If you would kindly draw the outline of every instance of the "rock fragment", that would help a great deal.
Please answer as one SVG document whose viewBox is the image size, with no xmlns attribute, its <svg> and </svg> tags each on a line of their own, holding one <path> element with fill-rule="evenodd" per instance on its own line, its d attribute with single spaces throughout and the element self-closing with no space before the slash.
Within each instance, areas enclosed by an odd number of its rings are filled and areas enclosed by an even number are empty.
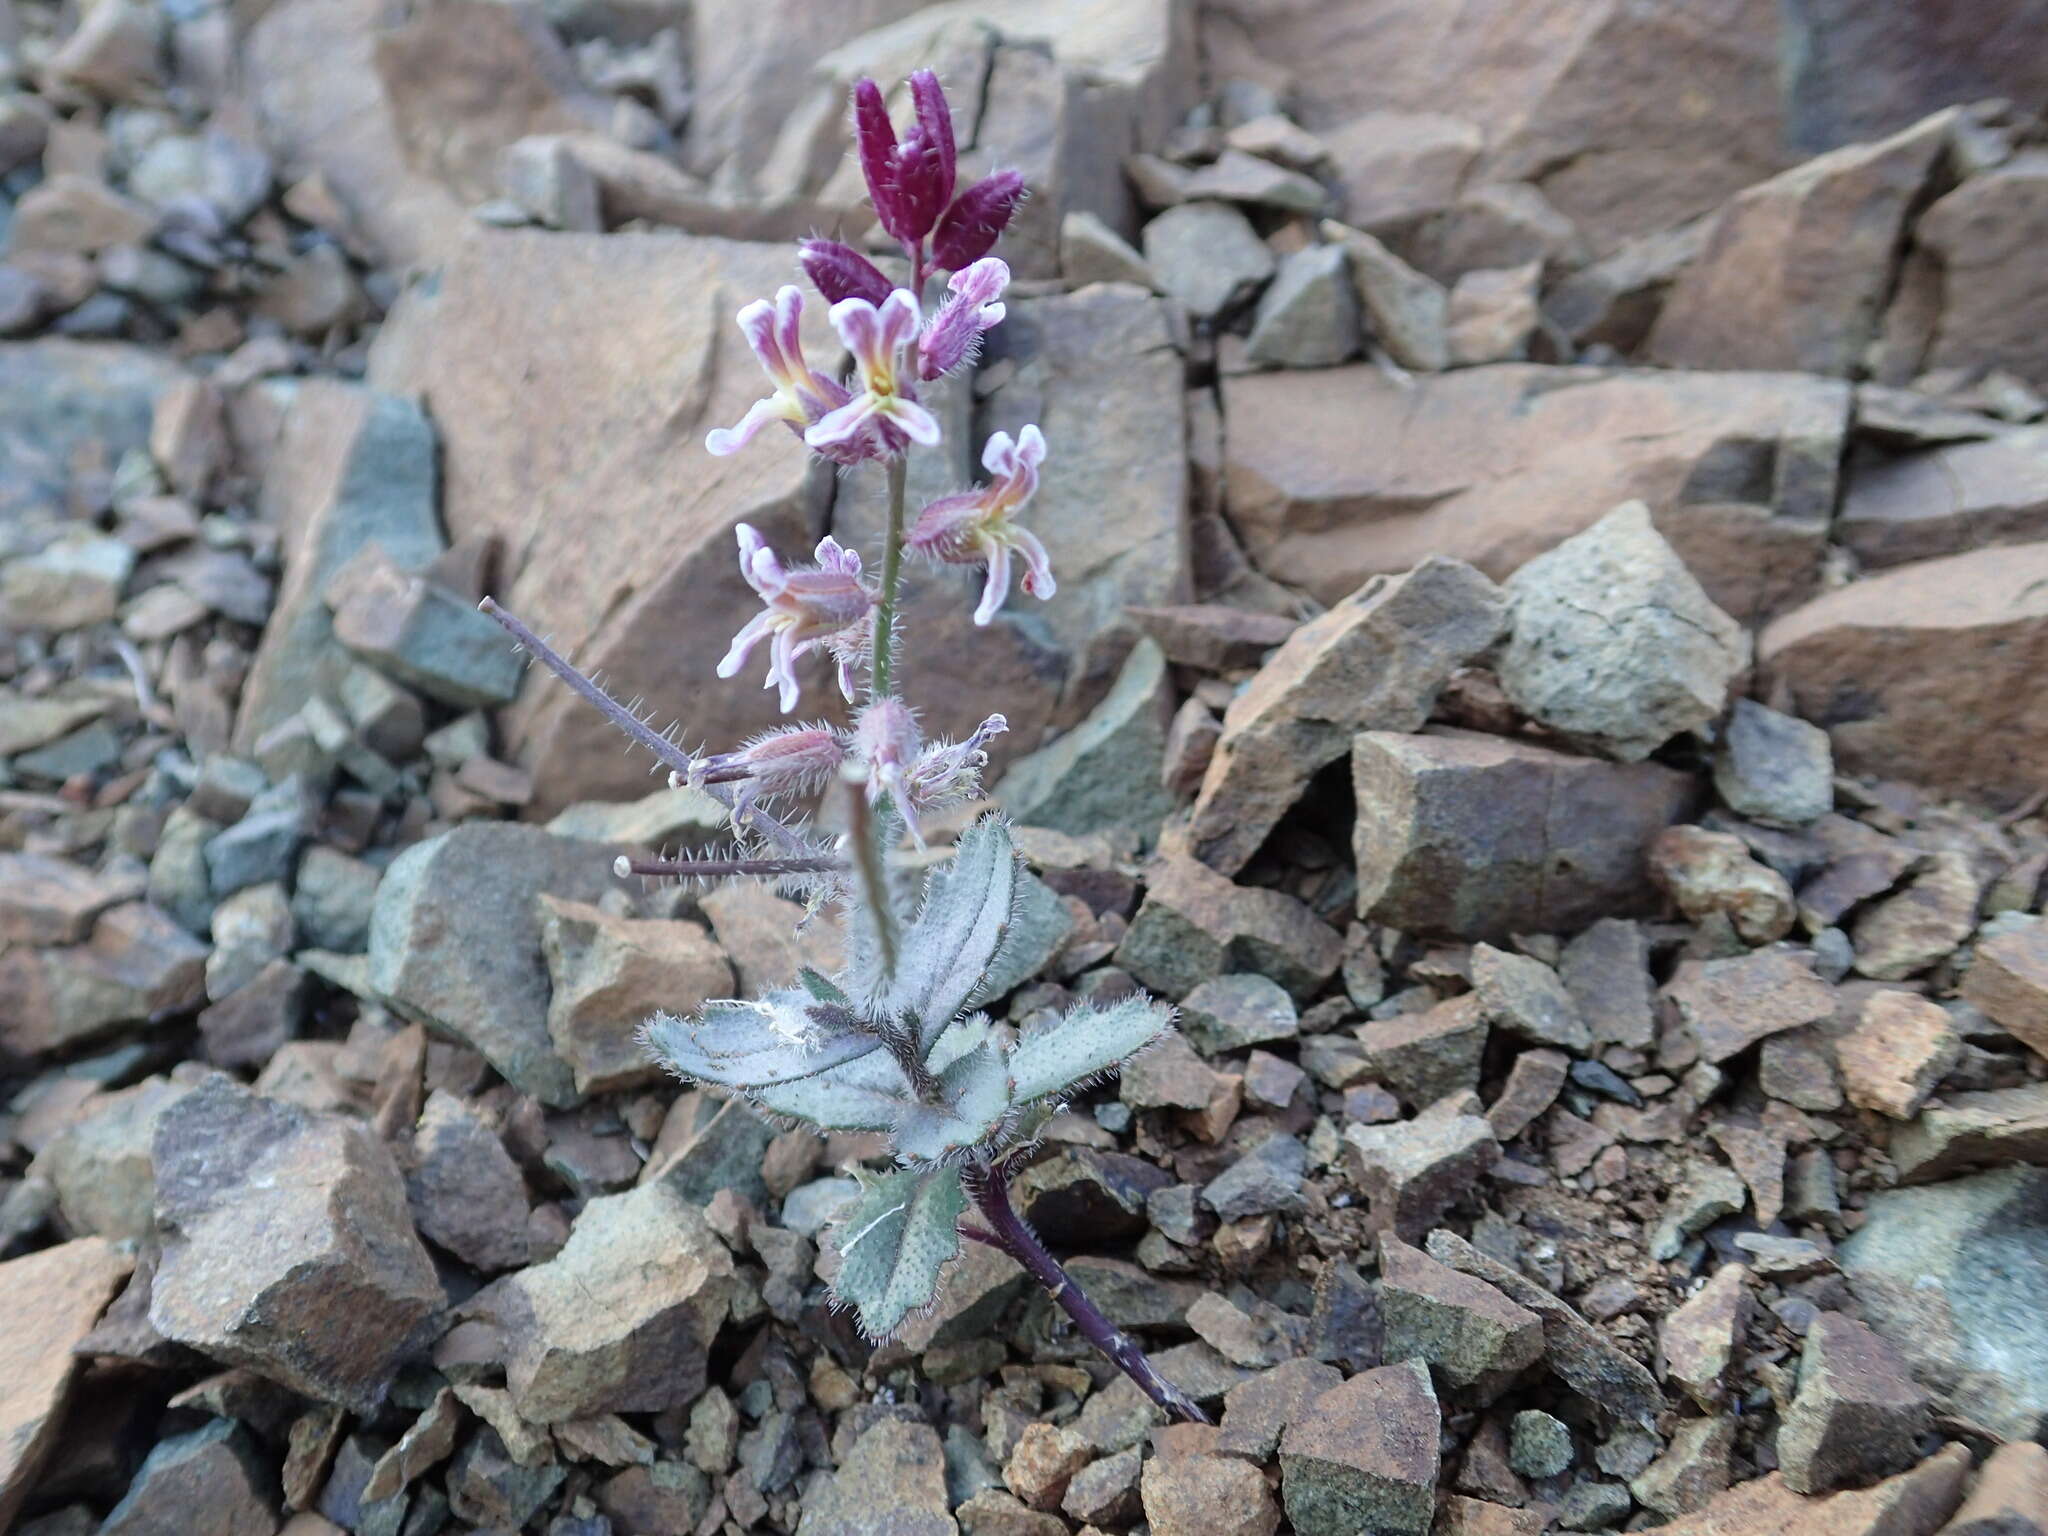
<svg viewBox="0 0 2048 1536">
<path fill-rule="evenodd" d="M 1245 306 L 1265 285 L 1275 272 L 1275 258 L 1242 213 L 1225 203 L 1194 200 L 1167 209 L 1147 223 L 1143 232 L 1143 254 L 1162 291 L 1182 302 L 1197 321 L 1214 322 Z"/>
<path fill-rule="evenodd" d="M 1895 1129 L 1890 1150 L 1902 1183 L 1926 1183 L 1961 1170 L 2013 1161 L 2048 1165 L 2048 1083 L 1976 1093 L 1951 1093 L 1923 1108 L 1916 1119 Z"/>
<path fill-rule="evenodd" d="M 1302 1536 L 1347 1536 L 1363 1528 L 1396 1536 L 1424 1536 L 1433 1521 L 1435 1487 L 1439 1474 L 1440 1410 L 1425 1366 L 1418 1360 L 1362 1372 L 1318 1399 L 1309 1412 L 1288 1425 L 1280 1443 L 1281 1493 L 1288 1520 Z"/>
<path fill-rule="evenodd" d="M 1804 1494 L 1824 1493 L 1850 1485 L 1861 1486 L 1912 1465 L 1918 1456 L 1918 1439 L 1930 1425 L 1929 1399 L 1884 1340 L 1869 1327 L 1838 1312 L 1821 1312 L 1807 1332 L 1796 1397 L 1782 1419 L 1776 1447 L 1786 1484 Z"/>
<path fill-rule="evenodd" d="M 1490 1401 L 1543 1355 L 1543 1320 L 1484 1281 L 1449 1268 L 1389 1233 L 1380 1237 L 1380 1303 L 1387 1355 L 1394 1360 L 1420 1359 L 1431 1367 L 1451 1391 L 1471 1394 L 1480 1402 Z"/>
<path fill-rule="evenodd" d="M 1160 777 L 1173 698 L 1164 654 L 1154 641 L 1142 637 L 1125 660 L 1108 694 L 1085 719 L 1036 752 L 1015 758 L 1004 772 L 997 795 L 1020 823 L 1080 835 L 1124 826 L 1149 839 L 1170 804 Z"/>
<path fill-rule="evenodd" d="M 1741 939 L 1750 944 L 1769 944 L 1787 936 L 1795 918 L 1795 896 L 1786 878 L 1752 857 L 1746 845 L 1736 836 L 1692 826 L 1676 826 L 1659 835 L 1649 851 L 1652 875 L 1687 918 L 1697 923 L 1717 914 L 1726 916 Z"/>
<path fill-rule="evenodd" d="M 1845 1491 L 1818 1501 L 1792 1491 L 1778 1472 L 1739 1484 L 1713 1497 L 1704 1508 L 1660 1527 L 1671 1536 L 1735 1536 L 1739 1533 L 1776 1532 L 1788 1536 L 1931 1536 L 1958 1506 L 1968 1474 L 1970 1458 L 1966 1447 L 1953 1443 L 1917 1467 L 1866 1490 Z"/>
<path fill-rule="evenodd" d="M 1303 1357 L 1280 1362 L 1226 1392 L 1221 1430 L 1216 1447 L 1218 1453 L 1258 1464 L 1271 1460 L 1287 1425 L 1311 1410 L 1316 1400 L 1343 1383 L 1343 1373 L 1333 1365 Z"/>
<path fill-rule="evenodd" d="M 1974 929 L 1983 887 L 1964 854 L 1951 851 L 1936 852 L 1902 890 L 1866 908 L 1851 924 L 1850 936 L 1855 952 L 1854 967 L 1858 974 L 1880 980 L 1900 980 L 1925 970 L 1953 953 Z"/>
<path fill-rule="evenodd" d="M 1664 1318 L 1658 1332 L 1659 1356 L 1666 1379 L 1679 1385 L 1705 1412 L 1715 1412 L 1724 1404 L 1727 1388 L 1727 1373 L 1743 1335 L 1743 1327 L 1751 1305 L 1748 1292 L 1750 1272 L 1743 1264 L 1723 1264 L 1700 1290 Z"/>
<path fill-rule="evenodd" d="M 1749 955 L 1719 960 L 1683 961 L 1661 994 L 1697 1042 L 1701 1059 L 1714 1064 L 1725 1061 L 1772 1035 L 1830 1017 L 1834 1011 L 1834 992 L 1792 953 L 1781 950 L 1761 950 Z"/>
<path fill-rule="evenodd" d="M 1579 1055 L 1592 1050 L 1592 1036 L 1567 988 L 1551 968 L 1533 957 L 1508 952 L 1482 942 L 1473 948 L 1471 960 L 1473 987 L 1482 1013 L 1489 1024 L 1533 1045 L 1556 1047 Z"/>
<path fill-rule="evenodd" d="M 2048 1448 L 2035 1441 L 2011 1441 L 1995 1449 L 1985 1460 L 1967 1499 L 1944 1530 L 1944 1536 L 2040 1536 L 2048 1527 Z"/>
<path fill-rule="evenodd" d="M 1715 1495 L 1727 1489 L 1733 1476 L 1730 1462 L 1735 1440 L 1735 1419 L 1729 1414 L 1683 1420 L 1673 1432 L 1670 1443 L 1661 1455 L 1628 1483 L 1631 1494 L 1646 1507 L 1668 1517 L 1697 1511 L 1709 1505 Z"/>
<path fill-rule="evenodd" d="M 169 1531 L 205 1532 L 209 1536 L 273 1536 L 277 1521 L 269 1493 L 270 1473 L 249 1433 L 232 1420 L 214 1419 L 202 1428 L 161 1441 L 151 1451 L 122 1498 L 99 1529 L 109 1536 L 150 1536 Z"/>
<path fill-rule="evenodd" d="M 1280 259 L 1272 282 L 1258 300 L 1245 354 L 1255 364 L 1285 368 L 1317 368 L 1337 365 L 1357 355 L 1359 344 L 1359 306 L 1344 248 L 1336 245 L 1310 245 Z"/>
<path fill-rule="evenodd" d="M 1371 1070 L 1406 1101 L 1419 1110 L 1459 1090 L 1476 1088 L 1490 1031 L 1477 994 L 1465 994 L 1420 1012 L 1367 1023 L 1356 1032 Z"/>
<path fill-rule="evenodd" d="M 525 1180 L 499 1137 L 465 1101 L 437 1088 L 429 1096 L 413 1137 L 406 1177 L 407 1198 L 421 1235 L 484 1273 L 519 1267 L 529 1258 L 528 1219 L 530 1204 Z"/>
<path fill-rule="evenodd" d="M 1827 813 L 1833 807 L 1833 768 L 1831 748 L 1825 730 L 1742 697 L 1736 701 L 1715 761 L 1714 779 L 1722 800 L 1737 814 L 1774 825 L 1802 826 Z"/>
<path fill-rule="evenodd" d="M 1347 1162 L 1370 1200 L 1375 1222 L 1408 1241 L 1418 1241 L 1499 1160 L 1499 1145 L 1488 1122 L 1479 1115 L 1459 1112 L 1455 1100 L 1446 1100 L 1411 1120 L 1381 1125 L 1350 1125 L 1343 1133 Z"/>
<path fill-rule="evenodd" d="M 2048 922 L 2038 922 L 1981 942 L 1963 983 L 1962 994 L 2040 1056 L 2048 1057 Z"/>
<path fill-rule="evenodd" d="M 1873 993 L 1863 1007 L 1855 1028 L 1835 1041 L 1835 1055 L 1849 1102 L 1899 1120 L 1911 1120 L 1940 1082 L 1960 1059 L 1963 1047 L 1945 1009 L 1911 993 L 1887 990 Z"/>
<path fill-rule="evenodd" d="M 884 1529 L 893 1536 L 952 1536 L 957 1529 L 949 1513 L 944 1457 L 937 1433 L 926 1425 L 885 1418 L 860 1435 L 821 1485 L 805 1497 L 796 1536 L 871 1536 Z"/>
<path fill-rule="evenodd" d="M 1239 886 L 1194 859 L 1167 853 L 1146 868 L 1146 897 L 1116 952 L 1114 961 L 1149 989 L 1178 999 L 1223 970 L 1251 970 L 1270 977 L 1297 997 L 1308 996 L 1339 968 L 1343 939 L 1304 904 L 1282 892 Z"/>
</svg>

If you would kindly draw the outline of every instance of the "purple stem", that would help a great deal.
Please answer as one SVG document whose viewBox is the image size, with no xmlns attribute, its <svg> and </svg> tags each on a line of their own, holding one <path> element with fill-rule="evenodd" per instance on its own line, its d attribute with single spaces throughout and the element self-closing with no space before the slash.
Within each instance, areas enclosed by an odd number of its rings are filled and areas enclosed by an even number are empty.
<svg viewBox="0 0 2048 1536">
<path fill-rule="evenodd" d="M 963 1228 L 968 1236 L 1003 1248 L 1025 1268 L 1097 1349 L 1130 1377 L 1153 1403 L 1179 1422 L 1208 1424 L 1214 1421 L 1182 1390 L 1158 1372 L 1135 1342 L 1112 1324 L 1064 1270 L 1024 1220 L 1014 1210 L 1009 1199 L 1007 1174 L 1001 1169 L 969 1165 L 962 1173 L 963 1185 L 990 1229 L 986 1235 L 977 1228 Z"/>
</svg>

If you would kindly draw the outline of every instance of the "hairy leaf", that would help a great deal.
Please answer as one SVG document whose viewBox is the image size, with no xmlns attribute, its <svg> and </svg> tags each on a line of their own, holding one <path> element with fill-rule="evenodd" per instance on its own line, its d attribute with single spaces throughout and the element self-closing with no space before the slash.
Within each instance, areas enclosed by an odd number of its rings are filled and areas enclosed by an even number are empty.
<svg viewBox="0 0 2048 1536">
<path fill-rule="evenodd" d="M 1015 1083 L 1014 1096 L 1018 1102 L 1063 1094 L 1124 1062 L 1172 1029 L 1173 1008 L 1144 996 L 1133 996 L 1104 1008 L 1078 1007 L 1051 1024 L 1020 1039 L 1009 1058 L 1009 1071 Z"/>
<path fill-rule="evenodd" d="M 1001 1054 L 992 1042 L 982 1041 L 939 1072 L 942 1100 L 935 1104 L 915 1103 L 907 1108 L 895 1124 L 897 1153 L 902 1157 L 935 1162 L 986 1141 L 1006 1117 L 1011 1105 L 1010 1078 Z"/>
<path fill-rule="evenodd" d="M 959 1252 L 958 1221 L 967 1204 L 958 1171 L 950 1166 L 904 1170 L 864 1181 L 863 1188 L 834 1234 L 841 1261 L 832 1283 L 836 1295 L 856 1308 L 863 1332 L 878 1341 L 896 1332 L 910 1313 L 928 1304 L 935 1292 L 941 1267 Z"/>
<path fill-rule="evenodd" d="M 805 993 L 780 991 L 760 1001 L 720 1000 L 709 1003 L 689 1020 L 657 1013 L 644 1028 L 645 1042 L 657 1062 L 678 1075 L 706 1083 L 752 1091 L 811 1077 L 877 1051 L 878 1039 L 847 1010 L 811 1003 Z"/>
<path fill-rule="evenodd" d="M 753 1096 L 768 1110 L 812 1123 L 824 1130 L 889 1130 L 916 1097 L 911 1085 L 887 1050 L 877 1050 L 803 1079 L 766 1087 Z"/>
<path fill-rule="evenodd" d="M 997 817 L 985 817 L 960 837 L 952 862 L 931 874 L 919 914 L 906 933 L 885 1007 L 893 1016 L 914 1015 L 920 1022 L 920 1048 L 927 1051 L 956 1016 L 979 999 L 983 983 L 1001 951 L 1016 900 L 1016 858 L 1007 826 Z"/>
<path fill-rule="evenodd" d="M 799 969 L 798 980 L 806 991 L 819 1002 L 851 1007 L 852 1000 L 828 978 L 808 965 Z"/>
</svg>

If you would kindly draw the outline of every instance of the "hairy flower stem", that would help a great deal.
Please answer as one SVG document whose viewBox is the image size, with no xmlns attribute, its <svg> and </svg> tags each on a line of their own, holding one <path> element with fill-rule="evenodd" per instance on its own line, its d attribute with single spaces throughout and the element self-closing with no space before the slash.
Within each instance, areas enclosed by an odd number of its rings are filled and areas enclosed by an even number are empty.
<svg viewBox="0 0 2048 1536">
<path fill-rule="evenodd" d="M 875 618 L 871 674 L 873 699 L 890 697 L 892 689 L 894 629 L 901 574 L 906 499 L 907 454 L 891 457 L 886 464 L 889 506 L 887 532 L 883 555 L 880 595 Z"/>
<path fill-rule="evenodd" d="M 962 1183 L 989 1229 L 964 1228 L 965 1235 L 998 1246 L 1021 1264 L 1073 1321 L 1092 1345 L 1127 1374 L 1154 1403 L 1176 1421 L 1207 1424 L 1214 1421 L 1182 1390 L 1158 1372 L 1138 1345 L 1110 1322 L 1067 1273 L 1010 1203 L 1007 1174 L 998 1168 L 971 1164 L 962 1169 Z"/>
<path fill-rule="evenodd" d="M 622 855 L 614 862 L 614 872 L 621 878 L 636 876 L 655 878 L 718 878 L 773 877 L 844 872 L 849 866 L 843 861 L 832 857 L 776 859 L 746 859 L 686 858 L 677 860 L 637 859 Z"/>
</svg>

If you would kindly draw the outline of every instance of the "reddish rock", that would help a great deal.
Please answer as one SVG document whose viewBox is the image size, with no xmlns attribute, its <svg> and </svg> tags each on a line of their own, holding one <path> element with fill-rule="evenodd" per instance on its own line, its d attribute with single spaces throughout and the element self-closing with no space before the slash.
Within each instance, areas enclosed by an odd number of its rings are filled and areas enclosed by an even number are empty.
<svg viewBox="0 0 2048 1536">
<path fill-rule="evenodd" d="M 1878 143 L 1842 147 L 1740 193 L 1711 220 L 1700 255 L 1678 275 L 1645 347 L 1648 360 L 1670 367 L 1781 370 L 1846 376 L 1859 369 L 1892 289 L 1902 232 L 1909 213 L 1943 160 L 1957 114 L 1950 110 Z"/>
<path fill-rule="evenodd" d="M 1953 1443 L 1917 1467 L 1866 1490 L 1847 1491 L 1814 1499 L 1789 1489 L 1779 1472 L 1722 1491 L 1704 1509 L 1658 1528 L 1670 1536 L 1931 1536 L 1959 1505 L 1972 1462 L 1966 1447 Z"/>
<path fill-rule="evenodd" d="M 2040 1055 L 2048 1058 L 2048 922 L 2039 922 L 2013 932 L 2001 934 L 1978 945 L 1972 965 L 1964 977 L 1963 996 Z"/>
<path fill-rule="evenodd" d="M 1791 951 L 1766 950 L 1743 956 L 1711 961 L 1684 960 L 1661 994 L 1697 1043 L 1700 1057 L 1710 1063 L 1723 1062 L 1771 1035 L 1833 1016 L 1835 992 Z"/>
<path fill-rule="evenodd" d="M 1413 1360 L 1360 1373 L 1317 1400 L 1312 1410 L 1289 1425 L 1281 1441 L 1282 1495 L 1289 1521 L 1301 1536 L 1339 1536 L 1363 1529 L 1399 1536 L 1422 1536 L 1432 1526 L 1435 1487 L 1440 1470 L 1441 1414 L 1426 1365 Z"/>
<path fill-rule="evenodd" d="M 1808 1331 L 1801 1360 L 1798 1396 L 1782 1417 L 1776 1449 L 1787 1485 L 1805 1493 L 1820 1493 L 1851 1485 L 1860 1486 L 1912 1465 L 1918 1454 L 1918 1438 L 1930 1425 L 1930 1400 L 1885 1340 L 1868 1326 L 1837 1312 L 1822 1312 Z"/>
<path fill-rule="evenodd" d="M 1625 765 L 1574 757 L 1524 743 L 1461 731 L 1433 730 L 1413 737 L 1379 732 L 1362 733 L 1353 745 L 1353 781 L 1359 813 L 1354 834 L 1361 915 L 1405 931 L 1440 932 L 1467 938 L 1503 939 L 1513 932 L 1571 932 L 1598 918 L 1654 908 L 1644 854 L 1657 833 L 1686 814 L 1696 790 L 1690 777 L 1653 763 Z"/>
<path fill-rule="evenodd" d="M 1944 1531 L 1944 1536 L 2041 1536 L 2048 1528 L 2048 1447 L 2036 1441 L 2010 1441 L 1994 1449 L 1983 1464 L 1969 1495 Z"/>
<path fill-rule="evenodd" d="M 2032 428 L 1852 467 L 1836 532 L 1866 570 L 1961 553 L 1986 546 L 2018 544 L 2048 537 L 2048 429 Z"/>
<path fill-rule="evenodd" d="M 1786 936 L 1794 921 L 1794 896 L 1785 877 L 1754 859 L 1740 838 L 1691 826 L 1678 826 L 1661 833 L 1650 849 L 1650 872 L 1687 918 L 1697 923 L 1714 914 L 1726 914 L 1740 937 L 1751 944 L 1769 944 Z"/>
<path fill-rule="evenodd" d="M 1381 1313 L 1386 1332 L 1386 1353 L 1395 1359 L 1419 1358 L 1435 1370 L 1449 1389 L 1472 1392 L 1482 1402 L 1491 1400 L 1544 1353 L 1543 1320 L 1484 1281 L 1449 1268 L 1388 1233 L 1380 1237 Z"/>
<path fill-rule="evenodd" d="M 91 871 L 71 861 L 33 853 L 0 853 L 0 943 L 28 946 L 77 944 L 87 938 L 99 913 L 128 894 L 118 883 L 96 878 Z"/>
<path fill-rule="evenodd" d="M 1767 685 L 1787 688 L 1796 713 L 1829 729 L 1839 770 L 1898 779 L 1999 804 L 2014 804 L 2038 787 L 2038 765 L 2048 751 L 2048 720 L 2034 705 L 2033 686 L 2048 664 L 2048 543 L 2034 543 L 1919 562 L 1831 591 L 1770 624 L 1759 639 L 1758 660 Z"/>
<path fill-rule="evenodd" d="M 2024 254 L 2048 238 L 2048 151 L 2035 146 L 2018 153 L 2002 165 L 1971 177 L 1927 209 L 1914 226 L 1914 240 L 1938 262 L 1941 297 L 1932 341 L 1920 363 L 1923 368 L 2006 369 L 2040 387 L 2048 384 L 2048 293 L 2023 275 Z M 2039 27 L 2038 14 L 2021 26 Z"/>
<path fill-rule="evenodd" d="M 1909 992 L 1887 990 L 1874 993 L 1864 1005 L 1855 1028 L 1835 1041 L 1835 1053 L 1845 1091 L 1851 1103 L 1900 1120 L 1910 1120 L 1962 1055 L 1962 1043 L 1945 1008 Z"/>
<path fill-rule="evenodd" d="M 1631 498 L 1645 501 L 1657 526 L 1718 606 L 1742 621 L 1781 611 L 1813 592 L 1833 501 L 1850 397 L 1844 384 L 1789 375 L 1716 375 L 1504 364 L 1394 381 L 1369 366 L 1224 378 L 1226 512 L 1262 571 L 1334 604 L 1373 574 L 1403 572 L 1433 553 L 1463 559 L 1498 581 Z M 1483 455 L 1472 452 L 1475 432 L 1487 443 Z"/>
<path fill-rule="evenodd" d="M 0 1018 L 0 1048 L 26 1056 L 85 1043 L 118 1026 L 196 1007 L 205 1000 L 205 965 L 209 950 L 152 905 L 131 900 L 102 912 L 84 944 L 38 949 L 20 946 L 0 950 L 0 995 L 11 1002 Z"/>
<path fill-rule="evenodd" d="M 1666 1316 L 1658 1329 L 1658 1354 L 1665 1378 L 1680 1387 L 1703 1411 L 1715 1412 L 1726 1402 L 1727 1373 L 1741 1339 L 1751 1304 L 1748 1292 L 1751 1271 L 1740 1263 L 1723 1264 L 1697 1292 Z"/>
</svg>

